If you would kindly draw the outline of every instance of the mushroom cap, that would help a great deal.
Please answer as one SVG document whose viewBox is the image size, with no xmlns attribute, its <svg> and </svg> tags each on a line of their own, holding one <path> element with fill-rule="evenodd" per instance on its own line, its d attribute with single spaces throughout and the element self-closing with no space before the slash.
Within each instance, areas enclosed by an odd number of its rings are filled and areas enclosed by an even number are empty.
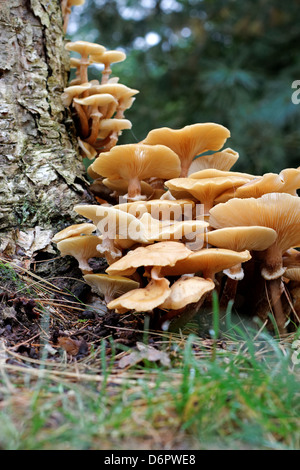
<svg viewBox="0 0 300 470">
<path fill-rule="evenodd" d="M 185 216 L 191 215 L 195 205 L 194 201 L 187 199 L 170 200 L 160 199 L 154 199 L 147 201 L 136 201 L 129 203 L 125 203 L 114 206 L 120 210 L 128 212 L 137 217 L 141 217 L 146 212 L 150 213 L 153 218 L 161 220 L 182 220 L 184 215 Z"/>
<path fill-rule="evenodd" d="M 83 106 L 104 106 L 114 102 L 117 106 L 117 100 L 111 95 L 106 93 L 103 93 L 99 94 L 94 94 L 81 99 L 79 98 L 74 98 L 74 102 L 75 102 Z"/>
<path fill-rule="evenodd" d="M 136 312 L 145 312 L 150 311 L 162 304 L 169 294 L 169 281 L 164 278 L 159 279 L 152 279 L 146 287 L 132 290 L 126 293 L 114 300 L 108 303 L 107 307 L 110 309 L 115 309 L 117 313 L 124 313 L 129 310 L 133 310 Z"/>
<path fill-rule="evenodd" d="M 85 91 L 91 87 L 90 83 L 85 83 L 81 84 L 75 85 L 65 88 L 63 93 L 61 96 L 62 101 L 65 107 L 66 107 L 70 106 L 74 97 L 78 97 L 79 96 Z"/>
<path fill-rule="evenodd" d="M 180 276 L 184 274 L 189 274 L 203 272 L 205 278 L 207 272 L 214 274 L 229 268 L 237 264 L 248 261 L 251 257 L 249 251 L 245 250 L 241 252 L 237 252 L 232 250 L 215 248 L 210 248 L 192 252 L 188 257 L 178 261 L 172 266 L 166 266 L 161 269 L 161 276 Z"/>
<path fill-rule="evenodd" d="M 75 236 L 64 239 L 58 242 L 57 245 L 62 257 L 68 255 L 72 256 L 76 258 L 79 264 L 79 268 L 84 271 L 93 271 L 88 264 L 88 260 L 93 257 L 100 257 L 99 250 L 98 252 L 97 247 L 101 242 L 98 236 L 94 235 L 78 235 L 80 236 Z"/>
<path fill-rule="evenodd" d="M 300 280 L 300 267 L 296 267 L 294 268 L 288 268 L 284 273 L 284 277 L 285 277 L 290 280 L 299 282 Z"/>
<path fill-rule="evenodd" d="M 204 169 L 212 168 L 225 171 L 229 171 L 239 158 L 239 154 L 235 151 L 230 148 L 227 148 L 222 151 L 215 153 L 211 155 L 204 155 L 193 160 L 190 166 L 188 174 L 190 177 L 190 174 L 200 171 Z"/>
<path fill-rule="evenodd" d="M 106 270 L 107 273 L 113 275 L 117 274 L 126 276 L 134 273 L 138 267 L 143 266 L 172 266 L 179 260 L 188 257 L 191 252 L 183 243 L 172 241 L 166 241 L 164 242 L 160 242 L 143 247 L 139 247 L 129 252 L 119 260 L 109 266 Z"/>
<path fill-rule="evenodd" d="M 106 137 L 112 132 L 120 132 L 123 130 L 132 128 L 132 124 L 130 120 L 124 119 L 110 118 L 112 119 L 102 119 L 100 123 L 98 137 L 102 139 Z"/>
<path fill-rule="evenodd" d="M 104 84 L 92 85 L 90 88 L 89 92 L 90 94 L 107 93 L 112 95 L 118 100 L 119 100 L 126 96 L 133 96 L 139 93 L 139 91 L 135 89 L 130 88 L 123 84 L 117 83 L 106 83 Z"/>
<path fill-rule="evenodd" d="M 182 198 L 191 195 L 205 205 L 206 200 L 212 202 L 221 194 L 229 188 L 236 188 L 248 181 L 245 177 L 229 176 L 226 177 L 221 177 L 207 178 L 195 179 L 190 177 L 186 178 L 176 178 L 168 180 L 165 184 L 174 196 Z"/>
<path fill-rule="evenodd" d="M 296 196 L 296 191 L 300 186 L 300 171 L 297 169 L 289 168 L 281 171 L 279 174 L 271 173 L 267 173 L 248 182 L 235 190 L 228 190 L 215 200 L 218 203 L 222 203 L 227 201 L 233 197 L 242 198 L 248 198 L 252 197 L 257 198 L 265 194 L 279 192 L 290 193 Z"/>
<path fill-rule="evenodd" d="M 260 226 L 244 226 L 240 227 L 227 227 L 220 229 L 209 231 L 204 234 L 205 241 L 214 246 L 238 251 L 249 250 L 262 251 L 266 249 L 275 242 L 277 236 L 277 232 L 271 228 Z"/>
<path fill-rule="evenodd" d="M 121 276 L 111 276 L 104 274 L 97 273 L 95 274 L 87 274 L 83 276 L 84 280 L 91 286 L 93 292 L 99 295 L 107 296 L 111 298 L 137 288 L 139 287 L 139 283 L 131 279 Z"/>
<path fill-rule="evenodd" d="M 56 243 L 64 239 L 75 236 L 82 235 L 89 235 L 96 230 L 96 226 L 94 224 L 88 223 L 83 223 L 79 224 L 76 224 L 69 226 L 57 233 L 56 233 L 52 239 L 52 241 Z"/>
<path fill-rule="evenodd" d="M 174 310 L 178 310 L 184 307 L 189 304 L 197 302 L 207 293 L 213 290 L 215 286 L 214 282 L 210 279 L 206 279 L 196 276 L 190 277 L 186 276 L 182 276 L 181 278 L 174 282 L 170 288 L 170 293 L 166 300 L 160 305 L 160 308 L 170 309 Z"/>
<path fill-rule="evenodd" d="M 99 205 L 76 205 L 74 208 L 75 212 L 93 221 L 100 233 L 104 234 L 111 239 L 115 239 L 117 235 L 121 238 L 135 240 L 141 242 L 147 243 L 147 239 L 144 234 L 144 226 L 137 218 L 132 215 L 109 206 Z"/>
<path fill-rule="evenodd" d="M 151 130 L 143 141 L 143 143 L 152 145 L 161 144 L 170 148 L 179 156 L 181 163 L 185 166 L 189 167 L 195 156 L 210 150 L 219 150 L 230 136 L 230 132 L 228 129 L 221 125 L 213 123 L 199 123 L 186 126 L 180 129 L 173 129 L 165 127 Z"/>
<path fill-rule="evenodd" d="M 158 220 L 153 218 L 149 213 L 144 213 L 140 220 L 144 224 L 145 228 L 145 235 L 149 241 L 180 240 L 188 236 L 202 234 L 207 228 L 209 224 L 201 220 L 189 220 L 170 222 L 162 222 Z"/>
<path fill-rule="evenodd" d="M 65 45 L 65 48 L 69 51 L 77 52 L 83 56 L 84 55 L 97 54 L 102 54 L 107 49 L 103 46 L 98 44 L 92 43 L 85 41 L 76 41 L 74 42 L 70 42 Z"/>
<path fill-rule="evenodd" d="M 138 177 L 141 181 L 154 176 L 167 179 L 180 175 L 180 162 L 178 156 L 169 148 L 162 145 L 155 145 L 155 146 L 139 144 L 126 144 L 113 147 L 110 151 L 101 153 L 92 165 L 94 171 L 102 176 L 112 179 L 122 179 L 129 180 L 134 177 Z"/>
<path fill-rule="evenodd" d="M 244 178 L 249 181 L 254 179 L 257 178 L 256 176 L 246 173 L 231 171 L 227 171 L 214 168 L 206 168 L 208 169 L 203 169 L 189 175 L 188 178 L 199 179 L 203 179 L 221 177 L 235 177 Z M 198 157 L 201 158 L 203 157 Z"/>
<path fill-rule="evenodd" d="M 126 59 L 126 55 L 124 52 L 117 50 L 106 50 L 99 54 L 97 52 L 93 53 L 91 53 L 91 55 L 90 59 L 92 63 L 102 63 L 106 65 L 108 64 L 120 62 L 124 61 Z"/>
<path fill-rule="evenodd" d="M 249 198 L 241 199 L 237 198 L 231 199 L 225 203 L 218 204 L 210 210 L 209 224 L 215 228 L 220 228 L 232 226 L 246 226 L 257 225 L 271 228 L 277 232 L 277 237 L 275 242 L 282 252 L 294 247 L 300 246 L 300 198 L 286 193 L 269 193 L 257 198 Z"/>
</svg>

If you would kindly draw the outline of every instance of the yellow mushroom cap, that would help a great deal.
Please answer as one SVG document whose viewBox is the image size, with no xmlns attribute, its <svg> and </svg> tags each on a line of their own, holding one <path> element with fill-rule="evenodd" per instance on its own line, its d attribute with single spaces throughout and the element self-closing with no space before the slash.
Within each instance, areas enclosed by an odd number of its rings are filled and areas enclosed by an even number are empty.
<svg viewBox="0 0 300 470">
<path fill-rule="evenodd" d="M 70 86 L 64 89 L 64 93 L 61 96 L 62 101 L 65 107 L 70 106 L 74 97 L 79 97 L 82 93 L 90 88 L 90 83 L 84 83 L 82 84 L 81 84 Z"/>
<path fill-rule="evenodd" d="M 88 263 L 88 260 L 93 257 L 99 257 L 100 255 L 97 247 L 101 242 L 98 236 L 94 235 L 82 235 L 80 236 L 75 236 L 68 238 L 62 240 L 57 243 L 57 247 L 63 257 L 67 255 L 73 256 L 77 259 L 80 269 L 84 272 L 88 272 L 92 270 Z"/>
<path fill-rule="evenodd" d="M 114 275 L 118 274 L 127 276 L 133 274 L 139 266 L 145 266 L 172 266 L 179 260 L 188 257 L 191 252 L 183 243 L 172 241 L 167 241 L 165 242 L 159 242 L 152 245 L 148 245 L 144 247 L 139 247 L 127 253 L 127 254 L 107 268 L 106 272 L 109 274 Z"/>
<path fill-rule="evenodd" d="M 121 276 L 110 276 L 106 274 L 94 273 L 96 274 L 87 274 L 83 276 L 84 280 L 91 286 L 93 292 L 103 297 L 104 295 L 105 301 L 110 301 L 117 296 L 119 296 L 128 291 L 135 289 L 139 287 L 139 283 L 131 279 Z"/>
<path fill-rule="evenodd" d="M 107 83 L 103 84 L 91 85 L 89 92 L 90 94 L 107 93 L 112 95 L 118 100 L 122 99 L 123 97 L 132 96 L 133 96 L 139 93 L 139 91 L 135 89 L 130 88 L 123 84 L 117 83 Z"/>
<path fill-rule="evenodd" d="M 111 95 L 106 93 L 103 93 L 99 94 L 94 94 L 81 99 L 79 98 L 74 98 L 74 102 L 75 102 L 83 106 L 98 106 L 100 107 L 115 102 L 113 103 L 117 104 L 117 100 Z"/>
<path fill-rule="evenodd" d="M 132 128 L 132 123 L 128 120 L 126 119 L 122 119 L 113 118 L 109 119 L 104 119 L 100 122 L 99 129 L 98 138 L 103 139 L 108 136 L 109 133 L 114 132 L 120 133 L 123 130 L 127 130 Z"/>
<path fill-rule="evenodd" d="M 103 46 L 98 44 L 92 43 L 85 41 L 77 41 L 73 42 L 70 42 L 65 45 L 65 48 L 70 51 L 76 52 L 82 55 L 82 56 L 86 56 L 92 54 L 101 54 L 107 49 Z"/>
<path fill-rule="evenodd" d="M 281 171 L 279 174 L 271 173 L 267 173 L 250 181 L 233 191 L 229 190 L 216 199 L 216 203 L 222 203 L 227 201 L 233 197 L 242 198 L 252 198 L 250 197 L 258 198 L 265 194 L 279 192 L 290 193 L 296 196 L 296 191 L 300 186 L 300 171 L 297 169 L 289 168 Z"/>
<path fill-rule="evenodd" d="M 141 180 L 155 176 L 163 178 L 169 178 L 173 175 L 178 175 L 180 171 L 180 163 L 176 154 L 165 146 L 161 145 L 154 146 L 137 144 L 126 144 L 115 147 L 108 152 L 101 153 L 92 166 L 94 171 L 105 177 L 112 179 L 122 179 L 129 180 L 134 176 L 138 176 Z"/>
<path fill-rule="evenodd" d="M 185 219 L 192 218 L 192 212 L 195 207 L 195 203 L 190 199 L 167 200 L 161 199 L 155 199 L 147 201 L 136 201 L 128 203 L 125 203 L 114 206 L 120 210 L 128 212 L 137 217 L 141 217 L 146 212 L 150 213 L 153 218 L 161 220 L 181 220 Z"/>
<path fill-rule="evenodd" d="M 228 176 L 226 177 L 204 178 L 199 179 L 189 178 L 177 178 L 166 181 L 165 185 L 166 185 L 175 197 L 186 197 L 191 195 L 203 204 L 205 213 L 213 206 L 214 202 L 218 196 L 229 188 L 236 188 L 248 181 L 247 178 L 235 176 Z"/>
<path fill-rule="evenodd" d="M 169 295 L 169 281 L 164 278 L 159 279 L 151 280 L 148 285 L 144 288 L 135 289 L 131 291 L 126 293 L 111 302 L 106 306 L 110 309 L 115 309 L 117 313 L 124 313 L 129 310 L 133 310 L 137 312 L 147 312 L 152 310 L 162 304 Z"/>
<path fill-rule="evenodd" d="M 161 276 L 182 276 L 180 275 L 202 272 L 204 277 L 207 278 L 213 279 L 215 274 L 238 264 L 248 261 L 251 257 L 249 251 L 245 250 L 241 252 L 237 252 L 232 250 L 215 248 L 210 248 L 192 252 L 187 258 L 177 261 L 175 265 L 163 267 L 161 270 Z"/>
<path fill-rule="evenodd" d="M 210 150 L 219 150 L 230 136 L 230 132 L 228 129 L 221 125 L 213 123 L 197 123 L 199 124 L 188 125 L 181 129 L 172 129 L 165 127 L 151 130 L 143 141 L 143 143 L 153 145 L 160 144 L 165 145 L 173 150 L 180 158 L 182 170 L 181 172 L 181 176 L 187 176 L 189 168 L 195 156 Z"/>
<path fill-rule="evenodd" d="M 242 227 L 227 227 L 220 229 L 209 231 L 204 234 L 205 241 L 214 246 L 238 251 L 249 250 L 262 251 L 268 248 L 272 244 L 274 243 L 277 237 L 277 232 L 271 228 L 260 226 L 244 226 Z"/>
<path fill-rule="evenodd" d="M 95 205 L 86 205 L 76 205 L 74 208 L 75 212 L 93 221 L 93 222 L 97 227 L 100 233 L 104 234 L 111 239 L 115 239 L 117 235 L 122 238 L 126 239 L 135 240 L 142 243 L 147 241 L 144 234 L 144 226 L 137 218 L 132 215 L 109 206 Z"/>
<path fill-rule="evenodd" d="M 225 171 L 229 171 L 239 158 L 239 154 L 235 151 L 230 148 L 227 148 L 222 151 L 215 153 L 211 155 L 204 155 L 193 160 L 189 168 L 188 174 L 189 176 L 194 173 L 200 171 L 204 169 L 212 168 Z"/>
<path fill-rule="evenodd" d="M 102 63 L 106 65 L 108 64 L 120 62 L 124 61 L 126 59 L 126 55 L 124 52 L 116 50 L 105 50 L 104 52 L 99 54 L 99 56 L 97 52 L 91 54 L 90 61 L 96 63 Z"/>
<path fill-rule="evenodd" d="M 197 276 L 189 277 L 183 276 L 175 282 L 173 284 L 170 288 L 170 293 L 166 300 L 160 305 L 160 308 L 170 309 L 174 310 L 178 310 L 184 307 L 189 304 L 197 302 L 207 293 L 213 290 L 215 286 L 214 282 L 210 279 L 205 279 Z"/>
<path fill-rule="evenodd" d="M 57 233 L 56 233 L 52 239 L 52 241 L 56 243 L 64 239 L 80 235 L 89 235 L 96 230 L 96 226 L 94 224 L 88 223 L 82 223 L 80 224 L 76 224 L 69 226 Z"/>
</svg>

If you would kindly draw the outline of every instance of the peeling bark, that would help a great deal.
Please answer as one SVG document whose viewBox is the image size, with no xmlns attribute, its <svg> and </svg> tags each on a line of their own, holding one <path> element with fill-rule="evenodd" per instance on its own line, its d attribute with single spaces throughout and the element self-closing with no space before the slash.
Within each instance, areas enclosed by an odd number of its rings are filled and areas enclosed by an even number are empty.
<svg viewBox="0 0 300 470">
<path fill-rule="evenodd" d="M 68 79 L 69 61 L 69 54 L 64 48 L 63 22 L 59 0 L 0 0 L 0 253 L 8 237 L 12 237 L 19 229 L 24 230 L 38 226 L 55 231 L 64 225 L 74 223 L 76 215 L 73 211 L 73 205 L 90 197 L 86 189 L 85 169 L 78 148 L 74 125 L 69 111 L 65 109 L 61 101 L 61 95 Z"/>
</svg>

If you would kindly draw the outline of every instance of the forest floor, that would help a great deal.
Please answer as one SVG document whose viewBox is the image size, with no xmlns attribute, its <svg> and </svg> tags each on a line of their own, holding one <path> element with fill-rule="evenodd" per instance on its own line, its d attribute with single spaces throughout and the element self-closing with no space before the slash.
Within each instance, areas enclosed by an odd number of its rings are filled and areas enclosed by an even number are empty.
<svg viewBox="0 0 300 470">
<path fill-rule="evenodd" d="M 196 321 L 179 334 L 149 330 L 146 317 L 139 315 L 119 315 L 108 311 L 101 299 L 91 294 L 78 269 L 69 259 L 37 260 L 28 270 L 6 257 L 0 260 L 0 449 L 132 449 L 159 450 L 234 449 L 300 449 L 299 397 L 298 334 L 293 334 L 282 340 L 271 335 L 262 328 L 255 328 L 246 320 L 226 318 L 227 327 L 220 323 L 220 312 L 209 312 L 207 320 Z M 220 329 L 216 341 L 211 334 L 212 326 Z"/>
</svg>

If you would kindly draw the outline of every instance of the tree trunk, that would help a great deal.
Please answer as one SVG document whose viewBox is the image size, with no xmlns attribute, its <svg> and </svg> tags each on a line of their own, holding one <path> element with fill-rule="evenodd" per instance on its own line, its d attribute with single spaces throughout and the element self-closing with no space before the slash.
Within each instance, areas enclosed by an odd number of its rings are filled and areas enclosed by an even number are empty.
<svg viewBox="0 0 300 470">
<path fill-rule="evenodd" d="M 65 51 L 60 0 L 0 0 L 0 149 L 0 251 L 15 251 L 20 231 L 25 234 L 39 227 L 40 232 L 47 230 L 52 234 L 67 225 L 74 223 L 76 215 L 73 211 L 74 205 L 90 198 L 85 177 L 85 169 L 78 149 L 74 125 L 69 110 L 65 109 L 61 101 L 61 95 L 68 79 L 69 61 L 69 53 Z"/>
</svg>

